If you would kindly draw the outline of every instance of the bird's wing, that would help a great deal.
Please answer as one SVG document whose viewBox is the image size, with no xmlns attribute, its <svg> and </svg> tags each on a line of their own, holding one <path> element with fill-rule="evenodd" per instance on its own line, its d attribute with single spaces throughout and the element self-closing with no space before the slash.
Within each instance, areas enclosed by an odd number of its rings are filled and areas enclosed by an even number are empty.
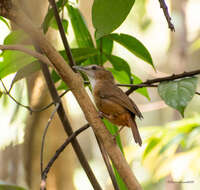
<svg viewBox="0 0 200 190">
<path fill-rule="evenodd" d="M 104 90 L 100 92 L 100 94 L 101 98 L 105 98 L 110 100 L 116 103 L 121 105 L 125 108 L 127 109 L 131 112 L 136 115 L 140 118 L 142 118 L 143 117 L 141 113 L 136 105 L 122 90 L 115 85 L 110 86 L 112 85 L 106 84 L 104 87 Z M 105 87 L 106 86 L 106 89 Z M 111 89 L 113 90 L 110 90 Z"/>
</svg>

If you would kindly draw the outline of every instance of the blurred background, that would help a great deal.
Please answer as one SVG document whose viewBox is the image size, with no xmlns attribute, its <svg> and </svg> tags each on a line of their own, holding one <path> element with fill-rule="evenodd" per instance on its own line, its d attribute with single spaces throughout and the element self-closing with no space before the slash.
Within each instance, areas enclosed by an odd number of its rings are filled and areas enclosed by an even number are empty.
<svg viewBox="0 0 200 190">
<path fill-rule="evenodd" d="M 185 111 L 184 120 L 179 113 L 165 104 L 158 95 L 157 88 L 148 88 L 150 100 L 135 92 L 130 96 L 138 105 L 144 116 L 144 120 L 136 120 L 144 143 L 141 148 L 133 142 L 131 131 L 126 128 L 121 133 L 122 142 L 124 147 L 125 156 L 139 181 L 145 190 L 187 190 L 191 189 L 198 190 L 200 186 L 200 140 L 200 95 L 195 95 Z M 200 49 L 200 21 L 199 16 L 200 0 L 185 0 L 167 1 L 172 19 L 176 32 L 170 32 L 162 10 L 159 5 L 159 1 L 140 0 L 135 2 L 134 6 L 126 20 L 115 32 L 131 34 L 142 42 L 151 53 L 157 72 L 150 66 L 134 56 L 119 45 L 114 45 L 114 54 L 123 57 L 129 64 L 133 73 L 144 81 L 153 78 L 199 69 Z M 7 95 L 2 95 L 0 101 L 0 181 L 15 184 L 32 189 L 38 189 L 40 182 L 40 152 L 42 135 L 53 108 L 40 112 L 31 114 L 11 100 Z M 47 180 L 47 190 L 72 190 L 93 189 L 79 163 L 70 144 L 58 159 L 49 174 Z M 17 82 L 10 93 L 20 102 L 36 109 L 48 104 L 52 101 L 41 73 L 39 71 Z M 109 190 L 113 189 L 111 182 L 104 164 L 92 130 L 88 129 L 77 137 L 103 189 Z M 49 129 L 45 145 L 45 164 L 50 159 L 57 149 L 67 138 L 56 114 Z M 48 8 L 48 1 L 21 0 L 20 2 L 36 25 L 40 26 Z M 75 130 L 84 125 L 86 121 L 73 95 L 69 92 L 65 96 L 63 100 L 72 125 Z M 80 9 L 91 33 L 94 33 L 91 16 L 92 0 L 75 2 Z M 47 34 L 53 45 L 59 49 L 63 49 L 58 31 L 50 29 Z M 10 32 L 5 23 L 0 22 L 0 43 L 3 44 L 4 39 Z M 68 28 L 68 37 L 72 48 L 76 46 L 70 22 Z M 8 89 L 12 81 L 14 73 L 3 79 Z M 69 18 L 66 11 L 65 17 Z"/>
</svg>

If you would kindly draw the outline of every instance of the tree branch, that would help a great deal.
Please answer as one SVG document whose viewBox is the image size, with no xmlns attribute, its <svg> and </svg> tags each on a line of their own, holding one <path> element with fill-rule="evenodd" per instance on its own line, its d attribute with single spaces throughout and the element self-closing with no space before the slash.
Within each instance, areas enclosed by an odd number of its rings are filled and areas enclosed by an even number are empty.
<svg viewBox="0 0 200 190">
<path fill-rule="evenodd" d="M 175 32 L 175 28 L 171 21 L 171 18 L 169 14 L 167 4 L 166 6 L 165 0 L 159 0 L 160 6 L 163 10 L 163 12 L 167 21 L 168 25 L 168 26 L 172 32 Z"/>
<path fill-rule="evenodd" d="M 42 173 L 43 175 L 43 157 L 44 147 L 45 139 L 48 129 L 49 126 L 52 120 L 60 105 L 60 103 L 56 103 L 56 105 L 52 113 L 51 114 L 51 115 L 48 121 L 43 134 L 42 139 L 41 151 L 40 158 L 40 164 L 41 174 L 41 178 L 43 177 Z"/>
<path fill-rule="evenodd" d="M 79 129 L 77 130 L 69 136 L 61 146 L 57 149 L 55 154 L 54 155 L 50 160 L 45 168 L 42 172 L 42 177 L 41 188 L 45 189 L 44 183 L 45 185 L 46 183 L 46 179 L 49 171 L 56 160 L 66 147 L 71 141 L 75 139 L 75 137 L 79 135 L 79 134 L 91 126 L 88 124 L 87 124 L 85 125 Z"/>
<path fill-rule="evenodd" d="M 188 77 L 190 77 L 200 74 L 200 69 L 198 70 L 196 70 L 188 72 L 184 72 L 180 74 L 173 74 L 170 76 L 157 78 L 149 80 L 147 80 L 144 82 L 137 85 L 133 85 L 126 93 L 128 95 L 132 93 L 134 91 L 139 88 L 146 87 L 155 87 L 151 85 L 153 85 L 153 84 L 162 82 L 166 81 L 170 81 L 183 78 Z M 125 84 L 124 86 L 126 86 Z"/>
<path fill-rule="evenodd" d="M 43 34 L 31 21 L 20 9 L 13 5 L 8 9 L 5 7 L 1 8 L 3 7 L 5 2 L 0 1 L 0 15 L 1 15 L 11 20 L 19 26 L 25 31 L 40 48 L 44 54 L 48 57 L 51 62 L 55 67 L 57 71 L 63 80 L 69 87 L 76 98 L 85 115 L 86 118 L 90 124 L 93 128 L 95 133 L 103 144 L 108 154 L 116 168 L 120 176 L 121 176 L 129 190 L 140 190 L 141 187 L 134 175 L 132 171 L 121 152 L 119 148 L 116 144 L 111 135 L 106 128 L 103 123 L 100 119 L 95 107 L 93 104 L 84 88 L 83 81 L 79 74 L 73 72 L 72 70 L 62 57 L 49 42 Z"/>
<path fill-rule="evenodd" d="M 47 57 L 37 52 L 30 49 L 26 48 L 26 46 L 22 45 L 0 45 L 0 50 L 13 50 L 20 51 L 32 56 L 41 61 L 49 66 L 53 67 L 53 66 Z"/>
<path fill-rule="evenodd" d="M 69 46 L 66 36 L 64 29 L 62 25 L 62 23 L 56 6 L 55 0 L 49 0 L 49 1 L 53 8 L 54 14 L 59 30 L 63 43 L 63 46 L 64 44 L 66 54 L 69 60 L 69 63 L 71 67 L 76 65 L 72 55 L 72 53 Z"/>
</svg>

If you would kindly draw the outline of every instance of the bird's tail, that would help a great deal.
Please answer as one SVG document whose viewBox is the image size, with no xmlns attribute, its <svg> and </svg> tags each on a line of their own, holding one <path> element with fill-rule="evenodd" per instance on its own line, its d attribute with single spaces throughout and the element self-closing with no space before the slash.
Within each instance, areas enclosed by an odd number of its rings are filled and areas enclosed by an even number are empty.
<svg viewBox="0 0 200 190">
<path fill-rule="evenodd" d="M 131 128 L 132 132 L 135 142 L 139 144 L 141 147 L 142 143 L 142 140 L 140 135 L 139 132 L 137 125 L 134 118 L 130 117 L 129 118 L 129 123 L 130 123 L 129 127 Z"/>
</svg>

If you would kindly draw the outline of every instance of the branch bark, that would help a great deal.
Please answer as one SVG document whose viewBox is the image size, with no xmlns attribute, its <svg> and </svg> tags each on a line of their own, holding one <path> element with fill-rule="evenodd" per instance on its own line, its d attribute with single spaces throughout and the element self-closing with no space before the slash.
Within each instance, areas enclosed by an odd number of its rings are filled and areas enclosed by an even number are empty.
<svg viewBox="0 0 200 190">
<path fill-rule="evenodd" d="M 49 66 L 50 66 L 54 67 L 53 66 L 47 57 L 42 54 L 39 53 L 30 49 L 26 48 L 26 46 L 22 45 L 0 45 L 0 49 L 3 50 L 14 50 L 23 52 L 29 55 L 34 57 L 40 61 L 41 61 Z"/>
<path fill-rule="evenodd" d="M 9 0 L 6 1 L 2 0 L 0 2 L 0 15 L 6 17 L 14 22 L 25 31 L 40 48 L 42 51 L 48 58 L 54 66 L 59 74 L 69 87 L 76 98 L 78 102 L 84 113 L 87 120 L 92 126 L 95 133 L 101 141 L 118 171 L 120 176 L 121 176 L 129 190 L 138 190 L 142 189 L 136 178 L 132 172 L 128 164 L 122 154 L 119 148 L 116 144 L 111 135 L 107 130 L 100 118 L 93 104 L 85 90 L 83 85 L 83 81 L 79 74 L 73 72 L 71 68 L 67 65 L 65 61 L 55 49 L 48 41 L 41 31 L 35 26 L 33 24 L 27 17 L 23 12 L 14 5 L 10 6 L 5 6 L 6 2 L 10 3 Z"/>
</svg>

